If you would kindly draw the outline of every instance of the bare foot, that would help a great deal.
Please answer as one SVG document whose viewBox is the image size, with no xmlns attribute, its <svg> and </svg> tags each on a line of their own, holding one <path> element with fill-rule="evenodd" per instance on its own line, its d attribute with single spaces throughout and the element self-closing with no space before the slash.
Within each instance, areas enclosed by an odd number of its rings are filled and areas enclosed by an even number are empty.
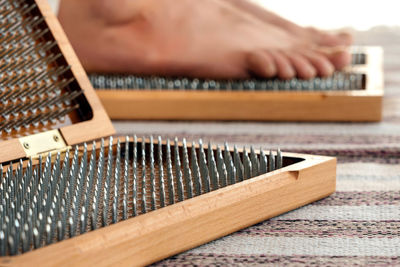
<svg viewBox="0 0 400 267">
<path fill-rule="evenodd" d="M 237 7 L 250 13 L 259 19 L 269 24 L 272 24 L 276 26 L 286 30 L 292 35 L 302 38 L 323 46 L 350 46 L 353 42 L 353 38 L 349 33 L 343 32 L 337 34 L 333 34 L 310 27 L 302 27 L 292 22 L 281 17 L 274 13 L 269 11 L 261 6 L 248 0 L 225 0 L 233 4 Z"/>
<path fill-rule="evenodd" d="M 326 48 L 315 45 L 290 35 L 285 31 L 271 24 L 265 23 L 221 0 L 85 0 L 63 0 L 60 5 L 59 18 L 71 42 L 87 71 L 91 72 L 108 72 L 131 73 L 145 75 L 165 75 L 216 78 L 246 78 L 255 75 L 268 78 L 276 76 L 286 79 L 296 76 L 307 79 L 317 75 L 326 76 L 332 74 L 335 68 L 341 68 L 349 61 L 347 52 L 326 52 Z"/>
</svg>

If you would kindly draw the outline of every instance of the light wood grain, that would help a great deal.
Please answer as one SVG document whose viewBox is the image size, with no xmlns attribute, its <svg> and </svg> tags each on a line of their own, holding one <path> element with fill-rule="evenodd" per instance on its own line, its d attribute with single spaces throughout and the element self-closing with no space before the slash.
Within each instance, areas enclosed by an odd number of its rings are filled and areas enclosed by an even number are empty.
<svg viewBox="0 0 400 267">
<path fill-rule="evenodd" d="M 377 47 L 368 47 L 364 49 L 368 56 L 368 65 L 352 67 L 352 71 L 366 74 L 366 86 L 365 90 L 310 92 L 291 92 L 283 91 L 265 92 L 199 91 L 181 91 L 159 90 L 150 91 L 138 90 L 96 90 L 111 119 L 167 120 L 231 120 L 282 121 L 379 121 L 382 117 L 383 80 L 382 63 L 382 50 Z"/>
<path fill-rule="evenodd" d="M 40 11 L 50 31 L 57 42 L 59 48 L 71 70 L 90 106 L 93 116 L 90 120 L 73 123 L 67 126 L 61 126 L 60 131 L 67 145 L 73 145 L 85 142 L 89 142 L 96 139 L 114 134 L 115 131 L 109 118 L 95 92 L 85 72 L 73 50 L 64 32 L 46 0 L 35 0 Z M 11 138 L 7 136 L 6 140 L 0 140 L 0 163 L 9 161 L 25 157 L 25 153 L 22 148 L 17 138 Z"/>
<path fill-rule="evenodd" d="M 304 158 L 305 160 L 273 172 L 263 175 L 154 211 L 113 225 L 18 256 L 0 258 L 0 266 L 56 266 L 63 265 L 102 266 L 119 265 L 140 266 L 145 265 L 205 243 L 251 225 L 275 216 L 327 196 L 335 191 L 336 171 L 336 162 L 335 158 L 302 155 L 296 154 L 283 154 L 286 156 Z"/>
<path fill-rule="evenodd" d="M 72 145 L 111 135 L 115 133 L 115 131 L 109 118 L 97 96 L 82 66 L 64 32 L 62 28 L 47 2 L 47 0 L 35 0 L 50 30 L 57 42 L 60 49 L 71 69 L 84 94 L 88 101 L 93 112 L 93 117 L 91 120 L 64 127 L 60 129 L 62 134 L 68 145 Z"/>
<path fill-rule="evenodd" d="M 169 92 L 117 91 L 104 90 L 97 92 L 112 119 L 167 120 L 255 120 L 262 121 L 266 120 L 275 121 L 377 121 L 381 119 L 382 95 L 362 95 L 358 94 L 338 95 L 329 95 L 321 93 L 261 92 L 187 92 L 173 91 Z"/>
<path fill-rule="evenodd" d="M 22 158 L 24 158 L 26 154 L 21 144 L 18 139 L 11 139 L 13 140 L 9 140 L 0 142 L 0 164 L 5 162 L 14 160 Z"/>
<path fill-rule="evenodd" d="M 273 172 L 232 185 L 122 222 L 18 256 L 0 258 L 0 266 L 22 266 L 97 265 L 101 266 L 118 265 L 145 265 L 205 243 L 253 224 L 288 211 L 329 195 L 335 190 L 336 170 L 336 160 L 332 158 L 294 154 L 283 154 L 288 157 L 304 158 L 305 160 Z M 93 120 L 76 124 L 59 129 L 69 145 L 113 134 L 113 129 L 85 74 L 58 23 L 44 0 L 36 0 L 66 59 L 85 94 L 93 111 Z M 0 159 L 8 155 L 5 161 L 23 157 L 21 145 L 17 139 L 0 142 Z"/>
</svg>

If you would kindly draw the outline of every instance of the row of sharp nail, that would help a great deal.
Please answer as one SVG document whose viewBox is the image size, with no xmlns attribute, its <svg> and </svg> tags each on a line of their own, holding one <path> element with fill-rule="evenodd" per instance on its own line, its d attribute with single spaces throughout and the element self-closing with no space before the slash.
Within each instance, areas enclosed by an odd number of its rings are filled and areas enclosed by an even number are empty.
<svg viewBox="0 0 400 267">
<path fill-rule="evenodd" d="M 309 80 L 303 80 L 295 78 L 290 80 L 271 79 L 267 80 L 252 79 L 248 80 L 210 80 L 200 79 L 178 78 L 152 77 L 142 77 L 131 75 L 113 75 L 93 74 L 89 75 L 90 80 L 95 88 L 100 89 L 164 89 L 187 90 L 258 90 L 262 91 L 279 90 L 302 90 L 306 91 L 321 90 L 358 90 L 363 89 L 363 75 L 359 73 L 345 72 L 335 72 L 331 77 L 323 78 L 317 78 Z M 352 66 L 361 65 L 366 64 L 366 54 L 357 48 L 353 48 L 352 55 Z"/>
<path fill-rule="evenodd" d="M 282 156 L 280 151 L 268 155 L 263 152 L 256 153 L 252 147 L 249 151 L 238 152 L 236 146 L 232 152 L 226 143 L 223 148 L 209 149 L 212 145 L 204 146 L 201 140 L 197 144 L 193 143 L 190 148 L 184 139 L 181 145 L 176 138 L 172 145 L 169 140 L 163 143 L 160 137 L 155 143 L 152 137 L 147 141 L 138 141 L 136 136 L 132 138 L 126 137 L 126 143 L 113 143 L 112 136 L 106 146 L 103 139 L 97 150 L 95 141 L 91 149 L 85 144 L 64 155 L 58 153 L 54 159 L 50 154 L 45 158 L 39 158 L 37 165 L 31 159 L 26 162 L 21 161 L 17 167 L 9 165 L 7 170 L 0 165 L 0 256 L 18 254 L 111 224 L 197 196 L 259 175 L 282 167 Z"/>
<path fill-rule="evenodd" d="M 65 89 L 73 82 L 74 78 L 65 78 L 71 66 L 56 65 L 56 61 L 62 58 L 62 53 L 56 50 L 57 42 L 53 39 L 45 40 L 50 34 L 48 28 L 44 27 L 44 17 L 30 14 L 37 8 L 36 4 L 21 0 L 0 0 L 0 107 L 0 131 L 10 132 L 22 128 L 35 127 L 39 124 L 45 125 L 64 118 L 69 113 L 79 107 L 73 101 L 83 93 L 76 91 L 69 92 Z"/>
<path fill-rule="evenodd" d="M 352 90 L 363 89 L 363 75 L 358 73 L 335 72 L 332 77 L 322 78 L 316 78 L 309 80 L 303 80 L 295 78 L 290 80 L 271 79 L 267 80 L 252 79 L 248 80 L 210 80 L 182 78 L 148 77 L 142 77 L 131 75 L 113 75 L 93 74 L 89 75 L 90 80 L 95 88 L 102 89 L 159 89 L 182 90 L 230 90 L 234 91 L 238 90 L 269 91 L 279 91 L 283 90 L 294 91 L 339 90 Z"/>
</svg>

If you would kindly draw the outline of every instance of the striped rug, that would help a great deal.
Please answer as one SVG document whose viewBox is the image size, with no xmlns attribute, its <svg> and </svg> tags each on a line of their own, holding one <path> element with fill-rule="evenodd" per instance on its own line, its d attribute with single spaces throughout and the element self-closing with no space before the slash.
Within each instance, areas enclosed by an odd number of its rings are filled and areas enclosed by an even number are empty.
<svg viewBox="0 0 400 267">
<path fill-rule="evenodd" d="M 308 153 L 334 156 L 338 158 L 337 175 L 337 191 L 332 196 L 304 207 L 245 229 L 210 243 L 154 264 L 162 266 L 224 266 L 228 265 L 241 266 L 377 266 L 400 265 L 400 52 L 398 44 L 400 40 L 400 30 L 381 28 L 365 33 L 357 33 L 356 38 L 359 44 L 374 45 L 383 45 L 385 49 L 385 86 L 384 119 L 381 123 L 257 123 L 241 122 L 207 123 L 179 122 L 114 122 L 119 134 L 156 135 L 167 137 L 185 137 L 190 140 L 202 138 L 205 142 L 209 140 L 215 143 L 229 142 L 241 145 L 250 144 L 268 149 L 280 147 L 284 151 Z"/>
</svg>

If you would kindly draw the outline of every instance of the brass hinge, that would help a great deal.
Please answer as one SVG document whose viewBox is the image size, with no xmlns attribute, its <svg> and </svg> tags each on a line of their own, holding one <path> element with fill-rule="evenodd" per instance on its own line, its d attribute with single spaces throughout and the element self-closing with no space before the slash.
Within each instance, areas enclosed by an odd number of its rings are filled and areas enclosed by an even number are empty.
<svg viewBox="0 0 400 267">
<path fill-rule="evenodd" d="M 37 158 L 40 156 L 46 156 L 50 153 L 54 154 L 59 152 L 63 152 L 67 151 L 70 147 L 68 147 L 66 143 L 59 130 L 53 130 L 49 131 L 19 138 L 19 142 L 20 142 L 25 152 L 27 157 Z"/>
</svg>

